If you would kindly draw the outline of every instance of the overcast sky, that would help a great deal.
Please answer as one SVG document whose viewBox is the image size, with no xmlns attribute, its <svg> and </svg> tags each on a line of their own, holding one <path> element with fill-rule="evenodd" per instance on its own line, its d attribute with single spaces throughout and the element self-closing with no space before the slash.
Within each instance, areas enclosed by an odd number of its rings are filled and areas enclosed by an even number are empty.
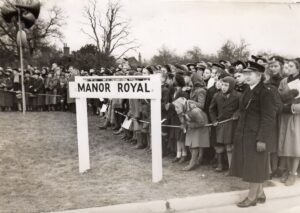
<svg viewBox="0 0 300 213">
<path fill-rule="evenodd" d="M 293 57 L 300 56 L 300 5 L 293 4 L 271 3 L 241 3 L 226 1 L 222 3 L 214 1 L 210 2 L 197 0 L 193 1 L 173 0 L 157 0 L 153 1 L 143 0 L 121 0 L 123 7 L 122 16 L 127 19 L 131 19 L 131 37 L 137 39 L 140 46 L 139 50 L 144 58 L 148 59 L 157 53 L 157 50 L 164 45 L 175 51 L 178 54 L 183 54 L 186 50 L 190 49 L 194 46 L 199 46 L 204 53 L 215 53 L 228 38 L 238 43 L 242 37 L 250 44 L 249 48 L 255 53 L 261 50 L 270 51 Z M 67 17 L 66 24 L 63 30 L 65 36 L 64 40 L 70 46 L 71 50 L 77 50 L 84 44 L 93 42 L 86 35 L 81 32 L 81 28 L 85 28 L 82 13 L 83 8 L 88 0 L 48 0 L 43 7 L 49 7 L 54 4 L 56 4 L 63 8 Z M 99 0 L 99 5 L 104 7 L 106 4 L 106 0 Z M 131 53 L 127 56 L 137 56 L 137 53 Z M 62 43 L 57 42 L 57 46 L 62 47 Z"/>
</svg>

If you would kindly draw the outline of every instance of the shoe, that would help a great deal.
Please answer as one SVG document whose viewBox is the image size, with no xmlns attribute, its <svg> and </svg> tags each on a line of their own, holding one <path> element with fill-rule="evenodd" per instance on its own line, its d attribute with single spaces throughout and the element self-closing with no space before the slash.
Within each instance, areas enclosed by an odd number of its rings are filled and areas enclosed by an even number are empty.
<svg viewBox="0 0 300 213">
<path fill-rule="evenodd" d="M 290 172 L 287 171 L 283 172 L 283 173 L 280 179 L 281 184 L 282 183 L 285 183 L 287 181 L 289 174 L 289 173 Z"/>
<path fill-rule="evenodd" d="M 115 127 L 111 130 L 116 131 L 120 129 L 121 128 L 117 127 Z"/>
<path fill-rule="evenodd" d="M 291 186 L 295 184 L 297 176 L 297 174 L 289 174 L 289 175 L 286 182 L 285 183 L 286 186 Z"/>
<path fill-rule="evenodd" d="M 194 170 L 197 166 L 196 164 L 192 165 L 189 165 L 183 168 L 182 171 L 190 171 Z"/>
<path fill-rule="evenodd" d="M 217 167 L 215 169 L 216 172 L 222 172 L 224 168 L 223 167 L 222 158 L 222 154 L 221 153 L 217 153 L 216 155 L 217 159 Z"/>
<path fill-rule="evenodd" d="M 270 175 L 275 178 L 279 178 L 282 177 L 282 176 L 284 172 L 283 170 L 279 169 L 276 170 Z"/>
<path fill-rule="evenodd" d="M 138 149 L 144 149 L 145 147 L 141 145 L 137 145 L 133 148 Z"/>
<path fill-rule="evenodd" d="M 117 130 L 119 131 L 114 131 L 113 134 L 115 135 L 119 135 L 124 131 L 121 129 Z"/>
<path fill-rule="evenodd" d="M 256 200 L 252 201 L 247 198 L 246 199 L 238 203 L 237 206 L 241 208 L 244 208 L 252 206 L 256 206 L 257 202 Z"/>
<path fill-rule="evenodd" d="M 129 141 L 132 145 L 136 145 L 137 144 L 137 140 L 136 139 L 132 139 Z"/>
<path fill-rule="evenodd" d="M 105 126 L 98 126 L 99 129 L 103 130 L 107 129 L 107 125 L 103 125 Z"/>
<path fill-rule="evenodd" d="M 257 198 L 257 203 L 260 203 L 261 204 L 266 202 L 266 197 L 264 192 L 262 195 Z"/>
<path fill-rule="evenodd" d="M 172 162 L 172 163 L 179 162 L 181 158 L 177 158 L 177 157 L 173 159 Z"/>
<path fill-rule="evenodd" d="M 185 163 L 183 162 L 187 161 L 187 156 L 182 156 L 184 157 L 181 157 L 178 163 Z"/>
<path fill-rule="evenodd" d="M 222 172 L 223 170 L 224 169 L 220 166 L 219 166 L 215 168 L 215 171 L 218 172 Z"/>
</svg>

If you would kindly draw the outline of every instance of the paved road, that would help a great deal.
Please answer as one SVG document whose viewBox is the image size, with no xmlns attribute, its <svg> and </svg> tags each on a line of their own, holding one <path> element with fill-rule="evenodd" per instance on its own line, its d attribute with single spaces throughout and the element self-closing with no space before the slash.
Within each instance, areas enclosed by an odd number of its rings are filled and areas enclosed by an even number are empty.
<svg viewBox="0 0 300 213">
<path fill-rule="evenodd" d="M 249 212 L 262 213 L 300 213 L 300 196 L 296 196 L 298 197 L 293 197 L 282 199 L 275 199 L 267 201 L 265 204 L 257 204 L 257 206 L 246 208 L 239 208 L 234 205 L 231 205 L 213 208 L 196 210 L 184 212 L 185 213 L 238 213 L 251 213 Z"/>
</svg>

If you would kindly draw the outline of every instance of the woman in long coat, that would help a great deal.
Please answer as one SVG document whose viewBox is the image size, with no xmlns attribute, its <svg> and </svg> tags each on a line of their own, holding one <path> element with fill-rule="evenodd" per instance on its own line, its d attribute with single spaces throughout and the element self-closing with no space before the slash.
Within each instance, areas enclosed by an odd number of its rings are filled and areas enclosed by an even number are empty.
<svg viewBox="0 0 300 213">
<path fill-rule="evenodd" d="M 270 169 L 271 177 L 281 177 L 284 169 L 286 168 L 286 162 L 284 158 L 279 158 L 278 155 L 278 147 L 279 117 L 281 113 L 283 105 L 281 99 L 280 95 L 278 91 L 279 84 L 282 79 L 281 75 L 282 71 L 283 62 L 279 58 L 275 57 L 272 57 L 271 60 L 268 65 L 268 70 L 264 73 L 265 75 L 265 80 L 264 82 L 267 87 L 271 90 L 274 96 L 276 103 L 277 112 L 276 117 L 276 122 L 273 126 L 274 130 L 270 136 L 274 142 L 271 144 L 274 145 L 269 147 L 270 157 Z M 278 163 L 280 163 L 279 168 L 278 167 Z"/>
<path fill-rule="evenodd" d="M 281 96 L 282 100 L 284 104 L 283 108 L 283 112 L 280 117 L 279 139 L 278 148 L 278 154 L 283 157 L 287 157 L 288 171 L 285 175 L 282 180 L 287 186 L 292 185 L 295 183 L 297 176 L 297 170 L 299 166 L 300 154 L 300 98 L 296 98 L 299 96 L 299 91 L 295 90 L 289 88 L 289 83 L 300 79 L 300 64 L 296 61 L 289 61 L 289 69 L 290 75 L 282 80 L 279 87 L 279 92 Z"/>
<path fill-rule="evenodd" d="M 269 137 L 273 130 L 272 127 L 276 118 L 276 110 L 275 101 L 272 92 L 263 84 L 263 73 L 265 68 L 261 65 L 248 61 L 248 67 L 244 71 L 246 79 L 246 83 L 250 85 L 245 91 L 240 100 L 239 113 L 239 119 L 234 140 L 234 147 L 231 167 L 230 169 L 231 175 L 242 178 L 244 181 L 249 182 L 249 192 L 247 198 L 237 204 L 240 207 L 247 207 L 256 205 L 257 202 L 261 203 L 265 202 L 266 198 L 263 189 L 263 185 L 264 181 L 269 179 L 268 152 L 269 147 L 272 142 Z"/>
</svg>

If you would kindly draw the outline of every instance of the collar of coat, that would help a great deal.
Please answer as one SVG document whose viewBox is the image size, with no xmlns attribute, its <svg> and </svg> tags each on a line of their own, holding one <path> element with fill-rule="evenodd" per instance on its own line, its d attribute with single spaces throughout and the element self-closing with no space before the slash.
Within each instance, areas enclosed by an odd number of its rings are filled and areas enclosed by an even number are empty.
<svg viewBox="0 0 300 213">
<path fill-rule="evenodd" d="M 253 89 L 252 91 L 253 95 L 259 95 L 261 91 L 261 90 L 264 86 L 264 83 L 262 79 Z M 250 90 L 251 91 L 250 87 L 247 87 L 248 92 Z"/>
</svg>

